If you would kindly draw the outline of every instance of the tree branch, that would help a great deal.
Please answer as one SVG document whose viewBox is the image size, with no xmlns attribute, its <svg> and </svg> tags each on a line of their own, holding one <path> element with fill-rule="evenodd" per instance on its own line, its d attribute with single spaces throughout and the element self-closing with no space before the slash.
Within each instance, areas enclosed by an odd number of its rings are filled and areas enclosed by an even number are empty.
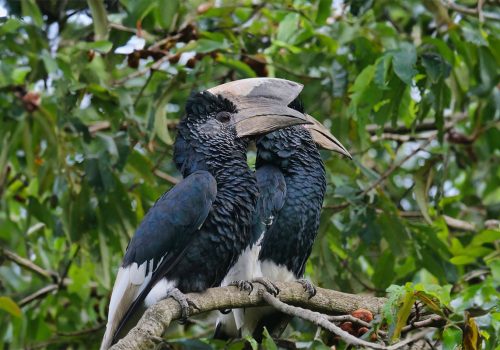
<svg viewBox="0 0 500 350">
<path fill-rule="evenodd" d="M 294 282 L 285 283 L 275 282 L 276 286 L 280 289 L 279 300 L 288 304 L 304 307 L 308 309 L 328 314 L 347 314 L 361 308 L 366 309 L 375 314 L 379 314 L 386 299 L 363 295 L 348 294 L 317 287 L 317 294 L 309 300 L 309 296 L 304 290 L 301 284 Z M 155 345 L 172 321 L 179 319 L 181 315 L 179 306 L 177 302 L 169 298 L 158 303 L 147 310 L 137 325 L 127 335 L 110 349 L 114 350 L 138 349 L 150 349 Z M 213 310 L 267 305 L 258 283 L 254 292 L 250 294 L 235 287 L 227 287 L 213 288 L 201 293 L 191 293 L 186 296 L 196 304 L 199 310 L 191 309 L 191 316 Z"/>
<path fill-rule="evenodd" d="M 449 0 L 443 0 L 442 3 L 445 7 L 456 12 L 466 15 L 478 16 L 480 21 L 482 22 L 486 19 L 500 21 L 500 17 L 498 14 L 491 12 L 484 12 L 482 9 L 483 1 L 478 1 L 478 4 L 476 8 L 471 8 L 459 5 Z"/>
<path fill-rule="evenodd" d="M 284 303 L 266 291 L 263 295 L 264 300 L 270 305 L 280 311 L 289 315 L 299 317 L 309 321 L 325 329 L 342 338 L 346 343 L 380 350 L 393 350 L 401 348 L 406 345 L 422 338 L 430 331 L 424 330 L 413 335 L 402 341 L 392 345 L 387 346 L 376 343 L 372 343 L 358 338 L 348 333 L 329 321 L 326 315 L 305 309 L 292 306 Z"/>
<path fill-rule="evenodd" d="M 43 277 L 52 281 L 56 281 L 58 277 L 56 273 L 47 270 L 35 264 L 31 261 L 18 255 L 10 250 L 4 248 L 0 248 L 0 255 L 22 267 L 31 271 L 37 274 L 42 277 Z"/>
</svg>

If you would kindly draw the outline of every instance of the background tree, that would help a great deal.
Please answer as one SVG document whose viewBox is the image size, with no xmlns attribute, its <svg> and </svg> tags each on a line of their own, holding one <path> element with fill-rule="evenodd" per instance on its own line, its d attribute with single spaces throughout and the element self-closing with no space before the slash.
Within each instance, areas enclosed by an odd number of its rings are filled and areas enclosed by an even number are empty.
<svg viewBox="0 0 500 350">
<path fill-rule="evenodd" d="M 307 111 L 325 123 L 354 156 L 352 163 L 325 152 L 324 159 L 328 173 L 328 189 L 319 235 L 305 273 L 319 286 L 348 292 L 390 297 L 384 312 L 374 320 L 397 339 L 415 301 L 425 305 L 444 317 L 444 322 L 431 336 L 447 350 L 462 344 L 466 349 L 494 349 L 500 330 L 498 295 L 500 276 L 500 161 L 500 14 L 498 1 L 382 0 L 256 1 L 102 0 L 74 1 L 17 0 L 0 3 L 0 121 L 0 338 L 5 349 L 31 348 L 98 347 L 114 275 L 132 233 L 152 203 L 180 177 L 171 162 L 174 131 L 189 93 L 233 79 L 262 76 L 287 78 L 305 84 L 303 97 Z M 221 346 L 210 340 L 211 324 L 200 322 L 171 330 L 168 341 L 176 347 L 207 348 Z M 297 321 L 287 338 L 302 346 L 323 350 L 330 339 L 321 338 L 311 323 Z M 275 344 L 269 338 L 264 345 L 271 350 Z"/>
</svg>

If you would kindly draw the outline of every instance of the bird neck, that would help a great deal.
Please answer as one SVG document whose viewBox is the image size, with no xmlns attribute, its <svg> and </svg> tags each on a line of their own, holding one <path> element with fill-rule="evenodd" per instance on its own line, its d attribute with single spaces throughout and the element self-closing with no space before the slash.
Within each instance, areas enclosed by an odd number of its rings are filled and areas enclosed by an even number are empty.
<svg viewBox="0 0 500 350">
<path fill-rule="evenodd" d="M 279 168 L 284 173 L 285 177 L 289 174 L 304 174 L 306 175 L 320 173 L 324 173 L 324 168 L 322 160 L 318 150 L 309 132 L 303 126 L 296 126 L 280 130 L 264 136 L 257 141 L 257 152 L 256 167 L 258 168 L 263 165 L 270 164 Z"/>
</svg>

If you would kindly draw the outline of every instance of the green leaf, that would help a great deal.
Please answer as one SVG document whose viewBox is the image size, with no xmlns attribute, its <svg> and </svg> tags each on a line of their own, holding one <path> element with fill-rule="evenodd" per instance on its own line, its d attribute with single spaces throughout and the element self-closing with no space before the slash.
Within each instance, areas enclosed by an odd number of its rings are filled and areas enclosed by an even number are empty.
<svg viewBox="0 0 500 350">
<path fill-rule="evenodd" d="M 361 16 L 365 13 L 371 8 L 373 4 L 373 0 L 352 0 L 350 6 L 350 12 L 355 16 Z"/>
<path fill-rule="evenodd" d="M 429 178 L 430 174 L 426 170 L 426 172 L 420 172 L 415 174 L 414 177 L 415 186 L 414 189 L 415 199 L 420 210 L 425 220 L 430 224 L 432 224 L 432 220 L 429 215 L 428 200 L 427 196 L 428 188 L 429 181 L 425 181 Z M 425 176 L 427 172 L 427 177 Z"/>
<path fill-rule="evenodd" d="M 104 4 L 104 0 L 87 0 L 90 10 L 92 15 L 95 35 L 95 41 L 107 40 L 109 30 L 106 10 Z"/>
<path fill-rule="evenodd" d="M 288 13 L 285 17 L 280 23 L 279 25 L 276 39 L 281 42 L 293 44 L 293 42 L 290 42 L 297 32 L 299 28 L 300 15 L 296 13 Z"/>
<path fill-rule="evenodd" d="M 266 328 L 264 328 L 263 335 L 264 336 L 263 339 L 262 344 L 265 350 L 278 350 L 277 346 Z"/>
<path fill-rule="evenodd" d="M 4 35 L 5 34 L 14 32 L 18 29 L 23 25 L 21 21 L 15 18 L 8 18 L 7 21 L 0 26 L 0 35 Z"/>
<path fill-rule="evenodd" d="M 375 72 L 374 81 L 377 86 L 378 87 L 382 89 L 388 89 L 388 74 L 392 56 L 390 55 L 385 55 L 380 58 L 379 58 L 375 64 Z"/>
<path fill-rule="evenodd" d="M 258 342 L 252 337 L 250 336 L 246 336 L 244 339 L 249 343 L 252 349 L 253 350 L 258 350 L 259 346 Z"/>
<path fill-rule="evenodd" d="M 331 12 L 331 10 L 332 0 L 320 0 L 318 5 L 318 9 L 315 21 L 318 25 L 324 25 L 326 21 Z"/>
<path fill-rule="evenodd" d="M 399 78 L 408 85 L 412 85 L 412 80 L 417 72 L 414 67 L 417 60 L 417 56 L 415 46 L 411 44 L 407 43 L 402 43 L 400 49 L 392 53 L 393 59 L 393 67 L 394 71 Z"/>
<path fill-rule="evenodd" d="M 480 83 L 471 89 L 470 94 L 477 95 L 482 97 L 486 97 L 496 85 L 500 80 L 499 66 L 497 62 L 491 52 L 487 47 L 481 47 L 478 49 L 479 67 L 479 75 Z"/>
<path fill-rule="evenodd" d="M 394 271 L 395 259 L 394 255 L 390 250 L 386 250 L 383 254 L 378 260 L 375 266 L 375 271 L 372 277 L 372 281 L 376 287 L 382 289 L 387 287 L 391 283 L 393 276 Z"/>
<path fill-rule="evenodd" d="M 443 350 L 454 350 L 460 347 L 461 345 L 462 334 L 462 330 L 460 328 L 451 326 L 446 328 L 445 328 L 442 335 L 443 341 Z"/>
<path fill-rule="evenodd" d="M 15 68 L 12 72 L 12 82 L 17 85 L 21 85 L 24 84 L 27 75 L 31 72 L 31 68 L 29 67 L 17 67 L 19 68 Z"/>
<path fill-rule="evenodd" d="M 94 50 L 101 53 L 107 53 L 112 49 L 113 45 L 111 42 L 104 40 L 99 40 L 101 41 L 87 42 L 79 42 L 76 46 L 78 49 L 83 50 Z"/>
<path fill-rule="evenodd" d="M 169 31 L 171 30 L 178 12 L 179 6 L 179 0 L 158 0 L 158 7 L 157 12 L 158 16 L 158 21 L 163 28 Z"/>
<path fill-rule="evenodd" d="M 71 284 L 69 284 L 68 289 L 69 293 L 74 293 L 79 296 L 81 300 L 87 300 L 90 293 L 90 283 L 91 277 L 90 277 L 93 272 L 92 266 L 90 263 L 85 263 L 82 267 L 72 264 L 69 269 L 68 276 L 71 280 Z"/>
<path fill-rule="evenodd" d="M 228 58 L 227 57 L 222 55 L 218 55 L 216 61 L 222 64 L 223 65 L 236 70 L 241 76 L 241 78 L 252 78 L 257 76 L 255 72 L 246 63 L 236 60 Z"/>
<path fill-rule="evenodd" d="M 42 15 L 38 6 L 35 0 L 21 0 L 21 5 L 23 17 L 24 16 L 30 17 L 33 21 L 34 24 L 39 27 L 42 27 L 44 23 Z"/>
<path fill-rule="evenodd" d="M 466 311 L 466 316 L 464 332 L 462 341 L 462 345 L 464 350 L 476 350 L 481 349 L 481 344 L 482 340 L 479 332 L 479 328 L 475 322 L 474 318 L 470 317 L 469 313 Z"/>
<path fill-rule="evenodd" d="M 470 245 L 473 246 L 478 246 L 482 245 L 486 243 L 492 243 L 500 240 L 500 231 L 498 230 L 488 230 L 490 229 L 482 231 L 473 237 L 471 242 Z"/>
<path fill-rule="evenodd" d="M 407 291 L 404 296 L 402 303 L 399 310 L 397 314 L 397 319 L 393 335 L 392 336 L 392 340 L 399 339 L 402 329 L 406 324 L 409 317 L 414 303 L 416 299 L 412 291 Z"/>
<path fill-rule="evenodd" d="M 440 79 L 448 77 L 451 71 L 451 66 L 445 61 L 441 55 L 434 53 L 426 53 L 422 55 L 422 64 L 426 70 L 427 75 L 432 83 L 437 83 Z"/>
<path fill-rule="evenodd" d="M 0 296 L 0 309 L 5 311 L 16 317 L 21 317 L 22 312 L 18 305 L 14 302 L 11 298 L 3 296 Z"/>
<path fill-rule="evenodd" d="M 218 50 L 224 50 L 229 48 L 229 45 L 226 40 L 217 41 L 213 40 L 205 39 L 200 39 L 190 43 L 181 49 L 183 52 L 188 51 L 195 51 L 198 53 L 206 53 Z"/>
<path fill-rule="evenodd" d="M 476 260 L 476 258 L 472 256 L 466 255 L 459 255 L 461 256 L 456 256 L 450 259 L 450 261 L 452 264 L 459 265 L 465 265 L 474 263 Z"/>
<path fill-rule="evenodd" d="M 48 51 L 44 50 L 41 55 L 41 57 L 44 63 L 46 69 L 48 73 L 54 73 L 57 71 L 58 67 L 57 63 L 55 59 L 51 57 L 50 53 Z"/>
</svg>

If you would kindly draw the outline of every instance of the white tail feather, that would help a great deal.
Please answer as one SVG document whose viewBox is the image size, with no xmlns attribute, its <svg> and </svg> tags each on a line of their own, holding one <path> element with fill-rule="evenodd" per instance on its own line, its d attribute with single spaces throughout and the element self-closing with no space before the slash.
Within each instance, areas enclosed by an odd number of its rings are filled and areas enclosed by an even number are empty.
<svg viewBox="0 0 500 350">
<path fill-rule="evenodd" d="M 100 350 L 106 350 L 112 345 L 112 341 L 118 326 L 129 308 L 151 279 L 152 271 L 146 277 L 146 262 L 138 266 L 136 262 L 124 268 L 122 266 L 118 272 L 113 289 L 109 306 L 108 319 L 104 336 L 101 345 Z"/>
</svg>

